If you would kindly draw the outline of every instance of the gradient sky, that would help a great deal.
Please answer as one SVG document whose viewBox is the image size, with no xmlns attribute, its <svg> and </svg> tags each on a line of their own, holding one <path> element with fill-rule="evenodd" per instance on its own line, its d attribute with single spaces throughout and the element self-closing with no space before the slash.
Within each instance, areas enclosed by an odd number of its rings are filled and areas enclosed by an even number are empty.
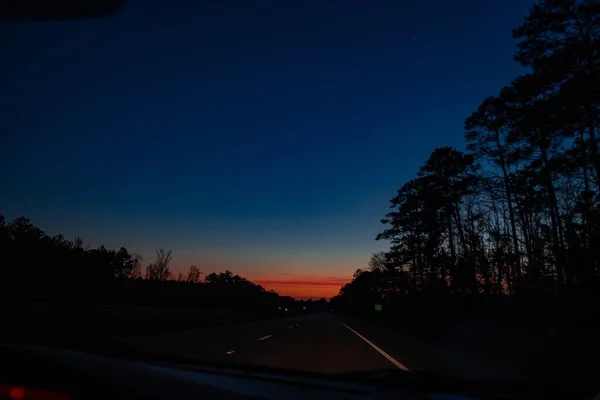
<svg viewBox="0 0 600 400">
<path fill-rule="evenodd" d="M 172 248 L 177 272 L 195 263 L 205 273 L 228 269 L 284 294 L 300 297 L 330 297 L 359 268 L 365 266 L 371 253 L 385 249 L 388 245 L 374 240 L 395 190 L 414 175 L 435 146 L 451 145 L 463 150 L 463 121 L 487 95 L 493 95 L 523 69 L 511 59 L 515 46 L 509 30 L 520 23 L 534 2 L 530 0 L 336 1 L 319 0 L 227 1 L 130 1 L 122 13 L 109 19 L 58 23 L 0 23 L 3 60 L 0 66 L 1 195 L 0 212 L 10 219 L 23 214 L 50 234 L 80 235 L 93 245 L 124 246 L 152 261 L 155 247 Z"/>
</svg>

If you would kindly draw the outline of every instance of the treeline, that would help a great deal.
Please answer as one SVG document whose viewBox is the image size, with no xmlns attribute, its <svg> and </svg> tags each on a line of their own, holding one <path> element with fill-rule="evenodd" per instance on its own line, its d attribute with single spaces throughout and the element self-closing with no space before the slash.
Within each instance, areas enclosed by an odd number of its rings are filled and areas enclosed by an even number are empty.
<svg viewBox="0 0 600 400">
<path fill-rule="evenodd" d="M 154 260 L 143 267 L 142 257 L 122 247 L 118 250 L 108 249 L 103 245 L 93 249 L 80 238 L 69 240 L 62 235 L 49 236 L 23 216 L 7 223 L 4 216 L 0 215 L 0 251 L 3 261 L 0 267 L 0 296 L 4 303 L 42 302 L 55 302 L 77 304 L 95 304 L 169 306 L 188 308 L 247 310 L 276 310 L 280 307 L 289 308 L 295 303 L 292 298 L 281 296 L 229 271 L 208 274 L 203 280 L 198 266 L 191 266 L 186 273 L 174 274 L 171 269 L 172 252 L 158 249 Z"/>
<path fill-rule="evenodd" d="M 534 6 L 522 24 L 511 32 L 516 40 L 515 60 L 527 68 L 527 73 L 516 78 L 496 94 L 485 99 L 465 121 L 466 153 L 450 147 L 436 148 L 419 170 L 415 178 L 405 183 L 391 200 L 391 210 L 382 221 L 386 227 L 376 240 L 388 240 L 391 245 L 389 251 L 374 255 L 368 269 L 357 271 L 352 282 L 342 288 L 335 302 L 342 304 L 381 302 L 395 296 L 424 293 L 472 295 L 489 294 L 511 294 L 525 286 L 560 288 L 597 287 L 600 273 L 600 156 L 598 152 L 598 130 L 600 119 L 600 2 L 596 0 L 543 0 Z"/>
</svg>

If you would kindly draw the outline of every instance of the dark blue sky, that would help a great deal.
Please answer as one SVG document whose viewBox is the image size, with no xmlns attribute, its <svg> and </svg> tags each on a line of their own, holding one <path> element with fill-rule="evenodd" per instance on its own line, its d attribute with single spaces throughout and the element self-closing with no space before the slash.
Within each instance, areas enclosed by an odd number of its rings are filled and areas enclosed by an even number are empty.
<svg viewBox="0 0 600 400">
<path fill-rule="evenodd" d="M 397 188 L 413 176 L 434 147 L 450 145 L 463 149 L 463 121 L 487 95 L 492 95 L 523 70 L 511 59 L 515 46 L 509 30 L 522 22 L 533 0 L 470 1 L 235 1 L 193 2 L 131 0 L 122 14 L 109 19 L 63 23 L 13 23 L 0 25 L 3 55 L 0 95 L 0 128 L 3 135 L 0 210 L 9 218 L 25 214 L 50 234 L 80 235 L 93 244 L 124 245 L 145 255 L 151 262 L 153 247 L 172 248 L 177 268 L 197 263 L 204 272 L 225 267 L 260 280 L 277 276 L 347 277 L 368 260 L 370 253 L 387 247 L 373 240 L 381 228 L 379 222 Z"/>
</svg>

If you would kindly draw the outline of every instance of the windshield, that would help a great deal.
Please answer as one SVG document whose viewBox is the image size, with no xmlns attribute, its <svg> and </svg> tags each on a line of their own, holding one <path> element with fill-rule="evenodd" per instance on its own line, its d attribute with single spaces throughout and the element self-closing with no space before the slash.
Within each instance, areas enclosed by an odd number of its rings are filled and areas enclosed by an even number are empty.
<svg viewBox="0 0 600 400">
<path fill-rule="evenodd" d="M 2 21 L 3 55 L 0 100 L 1 162 L 0 231 L 2 316 L 7 323 L 0 338 L 89 350 L 122 347 L 144 355 L 177 356 L 192 362 L 218 362 L 232 367 L 248 365 L 329 375 L 432 372 L 461 378 L 553 383 L 569 387 L 600 380 L 597 318 L 600 269 L 600 157 L 598 150 L 600 115 L 600 1 L 588 0 L 440 1 L 236 1 L 194 2 L 130 0 L 116 13 L 80 19 Z"/>
</svg>

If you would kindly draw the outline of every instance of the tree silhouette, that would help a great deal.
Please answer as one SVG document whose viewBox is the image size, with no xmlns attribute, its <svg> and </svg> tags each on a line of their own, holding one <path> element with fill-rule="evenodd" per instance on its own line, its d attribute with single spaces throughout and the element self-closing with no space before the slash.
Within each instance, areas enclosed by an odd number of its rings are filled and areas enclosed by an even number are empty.
<svg viewBox="0 0 600 400">
<path fill-rule="evenodd" d="M 600 3 L 596 0 L 543 0 L 534 6 L 521 25 L 512 31 L 517 45 L 514 59 L 529 68 L 528 73 L 515 78 L 496 95 L 487 97 L 465 121 L 466 153 L 447 147 L 435 149 L 419 170 L 415 178 L 404 183 L 390 202 L 391 209 L 382 221 L 386 228 L 376 238 L 390 242 L 389 251 L 371 258 L 368 269 L 357 270 L 352 281 L 343 287 L 331 304 L 353 308 L 360 304 L 385 300 L 390 304 L 404 304 L 401 299 L 422 294 L 476 296 L 483 294 L 511 294 L 526 281 L 557 288 L 579 286 L 597 287 L 600 283 L 600 162 L 597 139 L 600 125 Z"/>
<path fill-rule="evenodd" d="M 201 273 L 199 268 L 197 266 L 193 265 L 189 268 L 186 279 L 187 282 L 195 283 L 198 283 L 200 280 Z"/>
<path fill-rule="evenodd" d="M 506 137 L 509 133 L 511 128 L 511 121 L 508 114 L 508 105 L 499 97 L 488 97 L 471 116 L 465 121 L 465 137 L 467 144 L 467 148 L 476 160 L 490 163 L 493 168 L 499 168 L 501 173 L 500 177 L 494 172 L 482 177 L 487 180 L 488 184 L 503 197 L 508 212 L 511 231 L 512 249 L 508 249 L 510 254 L 511 276 L 513 280 L 519 278 L 521 274 L 519 247 L 519 238 L 517 234 L 514 199 L 510 176 L 510 170 L 511 166 L 508 162 L 508 155 L 511 150 L 506 141 Z"/>
<path fill-rule="evenodd" d="M 141 254 L 133 253 L 132 257 L 133 259 L 133 265 L 131 269 L 131 272 L 129 276 L 130 279 L 141 279 L 142 277 L 142 264 L 143 258 Z"/>
<path fill-rule="evenodd" d="M 417 178 L 406 183 L 391 201 L 393 209 L 382 222 L 390 226 L 376 238 L 391 240 L 393 259 L 407 267 L 407 271 L 420 286 L 429 286 L 442 291 L 449 283 L 464 290 L 475 290 L 471 278 L 464 274 L 466 265 L 473 267 L 475 255 L 468 243 L 461 207 L 462 200 L 471 193 L 477 182 L 473 173 L 473 158 L 449 147 L 444 147 L 435 150 L 420 170 Z"/>
<path fill-rule="evenodd" d="M 147 266 L 146 273 L 146 279 L 153 280 L 164 281 L 168 280 L 171 276 L 171 272 L 169 264 L 172 258 L 172 251 L 170 250 L 166 251 L 161 248 L 156 250 L 156 257 L 155 261 Z"/>
<path fill-rule="evenodd" d="M 244 315 L 275 316 L 278 304 L 290 309 L 294 306 L 294 299 L 281 296 L 229 271 L 209 274 L 206 283 L 200 281 L 201 269 L 192 265 L 186 275 L 180 272 L 178 280 L 171 280 L 170 264 L 173 252 L 162 249 L 156 250 L 156 259 L 147 268 L 147 279 L 142 279 L 142 255 L 131 253 L 124 247 L 115 250 L 100 246 L 96 248 L 83 248 L 81 239 L 68 240 L 62 234 L 50 237 L 24 217 L 17 218 L 9 223 L 0 214 L 0 250 L 9 262 L 0 264 L 0 297 L 5 303 L 18 302 L 46 302 L 79 304 L 144 305 L 153 307 L 196 308 L 236 313 L 243 311 Z"/>
</svg>

